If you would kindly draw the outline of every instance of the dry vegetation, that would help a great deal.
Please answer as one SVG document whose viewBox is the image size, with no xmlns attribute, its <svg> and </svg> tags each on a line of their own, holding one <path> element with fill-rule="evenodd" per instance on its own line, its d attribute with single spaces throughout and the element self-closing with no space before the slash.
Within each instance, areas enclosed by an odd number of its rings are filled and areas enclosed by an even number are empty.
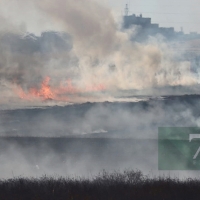
<svg viewBox="0 0 200 200">
<path fill-rule="evenodd" d="M 72 178 L 65 178 L 49 177 L 45 176 L 39 179 L 31 178 L 28 179 L 20 177 L 6 180 L 0 180 L 0 199 L 3 200 L 64 200 L 108 200 L 116 200 L 121 199 L 125 200 L 134 199 L 134 200 L 141 199 L 153 200 L 160 199 L 158 200 L 174 199 L 178 200 L 191 199 L 199 199 L 200 195 L 200 180 L 195 180 L 189 179 L 182 181 L 176 178 L 172 179 L 168 177 L 163 178 L 151 179 L 145 176 L 139 171 L 125 171 L 122 173 L 117 172 L 109 173 L 103 171 L 102 173 L 92 179 Z"/>
</svg>

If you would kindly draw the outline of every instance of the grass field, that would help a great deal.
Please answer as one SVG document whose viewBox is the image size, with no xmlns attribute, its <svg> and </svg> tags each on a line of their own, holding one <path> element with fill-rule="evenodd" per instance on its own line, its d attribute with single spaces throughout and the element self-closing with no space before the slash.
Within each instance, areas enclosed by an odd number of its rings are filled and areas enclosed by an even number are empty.
<svg viewBox="0 0 200 200">
<path fill-rule="evenodd" d="M 136 199 L 160 200 L 173 199 L 177 200 L 190 199 L 200 199 L 200 180 L 189 179 L 182 181 L 177 178 L 173 178 L 165 177 L 152 179 L 144 175 L 139 171 L 125 171 L 122 173 L 117 172 L 109 173 L 105 171 L 90 179 L 82 178 L 66 178 L 50 177 L 44 176 L 38 179 L 32 178 L 25 178 L 19 177 L 3 180 L 0 181 L 0 200 L 68 200 L 99 200 L 122 200 Z"/>
</svg>

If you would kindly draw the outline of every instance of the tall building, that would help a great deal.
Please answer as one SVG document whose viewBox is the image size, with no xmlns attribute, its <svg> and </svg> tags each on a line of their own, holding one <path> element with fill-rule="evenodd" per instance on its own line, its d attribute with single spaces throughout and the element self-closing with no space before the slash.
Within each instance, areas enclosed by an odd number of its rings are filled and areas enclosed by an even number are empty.
<svg viewBox="0 0 200 200">
<path fill-rule="evenodd" d="M 160 27 L 159 24 L 152 24 L 151 22 L 151 18 L 144 18 L 141 13 L 139 16 L 135 15 L 136 14 L 129 15 L 129 9 L 127 3 L 125 9 L 125 14 L 123 18 L 123 28 L 125 29 L 129 29 L 137 26 L 137 33 L 135 37 L 135 39 L 140 41 L 148 38 L 148 36 L 154 36 L 158 34 L 162 35 L 168 40 L 173 40 L 188 41 L 200 39 L 200 34 L 199 34 L 196 32 L 190 32 L 190 34 L 185 34 L 184 35 L 183 30 L 182 26 L 181 29 L 179 32 L 175 31 L 173 27 L 167 27 L 169 28 L 164 27 Z"/>
<path fill-rule="evenodd" d="M 123 27 L 124 29 L 128 29 L 134 26 L 138 26 L 138 36 L 142 39 L 144 39 L 150 35 L 162 34 L 164 36 L 169 39 L 170 39 L 178 34 L 177 31 L 176 33 L 173 27 L 168 28 L 160 27 L 159 28 L 159 24 L 152 24 L 151 22 L 151 18 L 144 18 L 141 13 L 139 16 L 137 16 L 134 14 L 130 15 L 125 15 L 123 21 Z M 180 35 L 180 32 L 179 33 Z"/>
</svg>

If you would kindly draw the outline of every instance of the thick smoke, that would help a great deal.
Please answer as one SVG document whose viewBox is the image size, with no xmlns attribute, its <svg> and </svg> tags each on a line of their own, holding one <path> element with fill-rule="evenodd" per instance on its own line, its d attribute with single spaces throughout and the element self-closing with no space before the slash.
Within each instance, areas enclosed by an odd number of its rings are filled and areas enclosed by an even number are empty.
<svg viewBox="0 0 200 200">
<path fill-rule="evenodd" d="M 174 61 L 176 55 L 172 51 L 168 45 L 159 39 L 151 41 L 144 45 L 130 42 L 128 33 L 122 32 L 118 30 L 115 22 L 109 10 L 93 1 L 77 1 L 76 3 L 72 1 L 64 1 L 62 0 L 58 2 L 48 1 L 39 4 L 40 8 L 47 13 L 58 23 L 60 22 L 64 26 L 65 30 L 73 36 L 74 40 L 74 51 L 79 60 L 79 66 L 84 73 L 81 73 L 83 80 L 90 80 L 92 83 L 96 78 L 101 82 L 105 83 L 109 89 L 115 87 L 118 89 L 142 89 L 142 88 L 167 85 L 188 85 L 196 83 L 196 81 L 189 72 L 190 64 L 187 62 Z"/>
<path fill-rule="evenodd" d="M 64 1 L 60 0 L 58 1 L 39 1 L 38 5 L 41 10 L 49 14 L 49 17 L 53 18 L 55 23 L 60 23 L 66 31 L 72 35 L 75 46 L 75 52 L 77 52 L 78 56 L 88 56 L 92 59 L 100 58 L 106 56 L 115 49 L 115 46 L 118 38 L 116 36 L 116 25 L 110 10 L 102 6 L 96 2 L 91 0 L 77 1 L 68 0 Z"/>
<path fill-rule="evenodd" d="M 29 31 L 30 25 L 19 20 L 14 20 L 13 16 L 5 17 L 2 11 L 2 25 L 0 29 L 0 72 L 1 108 L 7 109 L 12 107 L 13 98 L 19 106 L 18 94 L 19 88 L 27 92 L 32 88 L 39 88 L 45 77 L 50 77 L 50 86 L 58 88 L 62 86 L 78 88 L 78 92 L 68 94 L 69 90 L 65 90 L 63 96 L 67 96 L 70 102 L 96 101 L 134 101 L 134 97 L 124 98 L 128 96 L 145 94 L 154 95 L 184 93 L 190 93 L 198 90 L 198 76 L 190 71 L 191 63 L 183 58 L 182 54 L 173 50 L 172 45 L 160 36 L 149 38 L 145 43 L 138 43 L 130 40 L 137 29 L 129 30 L 121 30 L 119 25 L 113 16 L 110 10 L 96 1 L 88 0 L 56 0 L 32 1 L 18 0 L 18 5 L 21 9 L 21 13 L 32 25 L 32 21 L 40 27 L 41 34 L 23 33 L 24 29 Z M 104 168 L 109 170 L 114 169 L 118 165 L 118 169 L 133 168 L 138 168 L 146 170 L 156 168 L 156 157 L 151 156 L 157 151 L 156 141 L 151 144 L 150 140 L 157 139 L 157 127 L 162 126 L 199 126 L 199 120 L 198 109 L 199 105 L 198 100 L 191 103 L 179 100 L 174 103 L 154 100 L 145 97 L 145 101 L 135 104 L 128 103 L 122 104 L 112 103 L 73 105 L 66 107 L 55 107 L 42 109 L 1 111 L 0 136 L 28 136 L 41 137 L 78 136 L 144 139 L 149 144 L 143 143 L 133 148 L 132 143 L 128 146 L 109 142 L 105 144 L 95 144 L 90 149 L 90 144 L 69 143 L 64 152 L 73 152 L 66 155 L 54 151 L 51 145 L 43 146 L 44 155 L 39 153 L 35 147 L 25 148 L 26 143 L 19 146 L 8 141 L 8 147 L 3 140 L 1 147 L 6 151 L 0 155 L 2 165 L 1 170 L 6 178 L 12 174 L 17 175 L 35 175 L 37 170 L 38 175 L 51 173 L 67 174 L 71 173 L 80 174 L 95 173 Z M 92 91 L 93 86 L 103 85 L 104 91 L 99 94 Z M 37 17 L 29 16 L 27 12 L 23 13 L 24 8 L 37 12 Z M 62 162 L 66 162 L 62 169 L 58 168 L 57 164 Z M 2 8 L 6 9 L 6 1 L 0 1 Z M 51 27 L 52 31 L 46 32 L 46 27 Z M 51 105 L 51 102 L 43 102 L 43 105 Z M 49 25 L 43 27 L 39 21 Z M 28 105 L 33 106 L 35 102 L 30 101 Z M 111 149 L 105 149 L 112 143 Z M 11 165 L 16 165 L 15 171 Z M 28 163 L 27 158 L 33 159 Z M 89 92 L 85 88 L 92 88 Z M 10 4 L 16 4 L 13 0 Z M 77 155 L 83 155 L 79 159 Z M 26 105 L 24 100 L 22 106 Z M 133 153 L 136 156 L 132 159 Z"/>
<path fill-rule="evenodd" d="M 67 34 L 67 37 L 62 35 L 60 37 L 66 47 L 55 46 L 51 39 L 44 40 L 44 34 L 40 36 L 29 35 L 29 39 L 22 37 L 23 36 L 16 24 L 12 26 L 14 31 L 2 31 L 0 39 L 1 59 L 1 69 L 0 74 L 3 84 L 14 91 L 19 86 L 26 91 L 31 88 L 39 88 L 43 80 L 47 76 L 51 78 L 50 86 L 58 87 L 70 79 L 73 85 L 82 89 L 98 85 L 103 85 L 109 96 L 113 95 L 112 91 L 125 90 L 141 90 L 148 89 L 150 92 L 154 87 L 173 86 L 181 85 L 184 86 L 193 85 L 198 83 L 198 79 L 190 70 L 190 62 L 180 59 L 181 53 L 173 51 L 170 43 L 165 42 L 163 37 L 151 38 L 145 43 L 141 44 L 130 40 L 134 30 L 124 31 L 120 29 L 110 10 L 96 1 L 89 0 L 79 1 L 66 0 L 52 1 L 37 1 L 31 2 L 22 0 L 18 2 L 22 9 L 25 8 L 36 10 L 41 20 L 48 19 L 53 24 L 59 25 L 60 29 Z M 1 1 L 2 6 L 6 6 L 4 1 Z M 7 20 L 13 22 L 10 16 Z M 12 27 L 8 25 L 5 27 Z"/>
</svg>

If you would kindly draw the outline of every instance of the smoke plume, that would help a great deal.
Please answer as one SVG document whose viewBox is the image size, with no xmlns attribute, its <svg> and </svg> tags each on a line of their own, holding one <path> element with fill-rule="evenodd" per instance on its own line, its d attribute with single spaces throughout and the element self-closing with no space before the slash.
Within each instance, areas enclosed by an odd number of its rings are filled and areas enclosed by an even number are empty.
<svg viewBox="0 0 200 200">
<path fill-rule="evenodd" d="M 0 136 L 31 136 L 38 137 L 81 136 L 88 135 L 92 137 L 110 137 L 142 139 L 147 140 L 148 145 L 142 142 L 142 146 L 136 144 L 136 150 L 131 143 L 129 149 L 126 145 L 112 144 L 113 152 L 106 148 L 111 143 L 89 145 L 77 143 L 64 149 L 64 153 L 74 151 L 64 156 L 58 152 L 53 152 L 51 145 L 46 147 L 41 145 L 44 155 L 37 157 L 41 152 L 36 148 L 22 144 L 22 148 L 17 144 L 5 145 L 5 154 L 0 155 L 0 159 L 3 164 L 0 169 L 5 172 L 5 177 L 10 176 L 12 169 L 11 164 L 18 166 L 14 173 L 20 174 L 24 171 L 28 175 L 32 174 L 33 167 L 40 174 L 44 172 L 54 173 L 55 169 L 61 174 L 73 172 L 78 175 L 83 168 L 85 173 L 96 172 L 103 168 L 110 170 L 114 168 L 120 163 L 119 168 L 123 169 L 135 166 L 147 170 L 146 163 L 153 169 L 156 165 L 156 158 L 151 156 L 157 151 L 156 141 L 151 144 L 150 140 L 156 139 L 158 126 L 199 126 L 198 101 L 190 102 L 179 100 L 172 104 L 170 98 L 167 102 L 153 100 L 149 97 L 140 96 L 143 101 L 133 104 L 112 104 L 107 105 L 106 101 L 114 102 L 119 101 L 135 101 L 134 96 L 145 95 L 181 94 L 198 92 L 199 74 L 191 72 L 191 62 L 184 58 L 183 52 L 175 51 L 172 43 L 166 41 L 162 36 L 151 37 L 145 42 L 139 43 L 134 40 L 134 33 L 138 31 L 136 26 L 129 30 L 121 29 L 122 25 L 116 19 L 110 9 L 94 0 L 36 0 L 32 1 L 28 0 L 9 1 L 1 0 L 0 5 L 1 14 L 0 19 L 1 24 L 0 31 L 0 71 L 1 109 L 7 110 L 12 108 L 38 105 L 43 106 L 60 105 L 73 102 L 78 103 L 89 101 L 93 102 L 106 102 L 103 104 L 81 104 L 63 107 L 54 107 L 42 109 L 1 111 L 0 122 Z M 67 162 L 59 172 L 56 163 Z M 85 153 L 81 159 L 77 158 L 77 151 Z M 132 160 L 132 156 L 136 151 L 142 154 L 137 156 Z M 29 153 L 34 155 L 28 164 Z M 8 15 L 7 10 L 13 11 Z M 139 151 L 144 147 L 145 151 Z M 101 153 L 102 159 L 98 159 Z M 147 162 L 147 151 L 149 158 Z M 112 154 L 116 150 L 117 154 Z M 93 154 L 94 150 L 98 151 Z"/>
<path fill-rule="evenodd" d="M 166 42 L 162 37 L 150 38 L 146 43 L 139 43 L 130 40 L 135 30 L 121 30 L 110 9 L 101 4 L 97 1 L 88 0 L 80 1 L 65 0 L 53 1 L 48 0 L 44 1 L 36 1 L 32 2 L 20 0 L 19 3 L 22 9 L 27 8 L 34 10 L 40 17 L 40 21 L 47 21 L 52 24 L 57 26 L 62 32 L 62 34 L 58 32 L 53 35 L 43 34 L 36 36 L 33 33 L 26 36 L 20 32 L 23 22 L 10 26 L 9 24 L 14 23 L 12 16 L 7 18 L 0 35 L 1 63 L 0 76 L 3 83 L 10 90 L 16 91 L 23 90 L 24 93 L 30 93 L 30 90 L 41 91 L 40 87 L 46 77 L 50 77 L 49 87 L 54 87 L 50 91 L 60 90 L 60 86 L 67 88 L 62 95 L 68 97 L 69 86 L 69 80 L 78 93 L 93 92 L 99 90 L 107 91 L 107 97 L 120 90 L 151 90 L 156 87 L 175 86 L 189 86 L 198 84 L 198 76 L 192 73 L 190 69 L 191 62 L 181 58 L 181 53 L 174 51 L 170 43 Z M 68 99 L 58 97 L 53 100 L 59 100 Z M 5 9 L 6 5 L 2 0 L 1 4 Z M 27 30 L 30 24 L 26 24 Z M 54 37 L 60 37 L 60 39 L 55 39 Z M 41 29 L 42 32 L 47 31 Z M 71 101 L 73 99 L 67 98 Z M 16 96 L 20 93 L 17 92 Z"/>
</svg>

